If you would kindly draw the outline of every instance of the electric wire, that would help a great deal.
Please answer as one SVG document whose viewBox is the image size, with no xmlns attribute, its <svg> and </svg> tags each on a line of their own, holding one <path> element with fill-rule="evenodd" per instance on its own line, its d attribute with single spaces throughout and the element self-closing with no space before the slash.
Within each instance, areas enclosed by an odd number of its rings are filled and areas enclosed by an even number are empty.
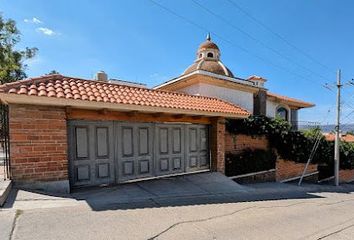
<svg viewBox="0 0 354 240">
<path fill-rule="evenodd" d="M 216 13 L 207 7 L 196 0 L 192 0 L 192 2 L 216 18 L 220 20 L 231 27 L 239 32 L 240 32 L 259 44 L 265 48 L 271 51 L 277 55 L 285 59 L 289 62 L 296 65 L 301 68 L 302 68 L 311 73 L 320 77 L 320 78 L 329 80 L 324 76 L 315 72 L 309 68 L 303 65 L 296 62 L 291 58 L 283 54 L 276 49 L 272 47 L 267 45 L 267 44 L 253 36 L 246 31 L 240 28 L 227 19 Z"/>
<path fill-rule="evenodd" d="M 179 14 L 175 11 L 165 6 L 154 0 L 149 0 L 150 2 L 178 18 L 200 29 L 205 32 L 208 32 L 212 34 L 218 38 L 226 43 L 239 49 L 249 54 L 265 63 L 270 65 L 283 71 L 291 74 L 307 81 L 312 84 L 315 84 L 315 82 L 319 83 L 321 86 L 330 91 L 333 92 L 333 90 L 328 89 L 325 84 L 323 84 L 317 81 L 312 80 L 296 72 L 294 72 L 282 66 L 275 64 L 267 59 L 264 58 L 235 43 L 234 42 L 227 39 L 214 31 L 211 31 L 205 27 L 183 16 Z"/>
<path fill-rule="evenodd" d="M 232 0 L 225 0 L 227 1 L 235 8 L 237 9 L 252 20 L 269 32 L 271 33 L 279 39 L 298 52 L 309 59 L 313 62 L 316 63 L 324 68 L 331 73 L 333 73 L 333 72 L 330 67 L 329 67 L 313 57 L 292 43 L 283 36 L 272 29 L 267 25 L 265 24 L 260 20 L 255 17 L 247 11 L 234 1 Z"/>
</svg>

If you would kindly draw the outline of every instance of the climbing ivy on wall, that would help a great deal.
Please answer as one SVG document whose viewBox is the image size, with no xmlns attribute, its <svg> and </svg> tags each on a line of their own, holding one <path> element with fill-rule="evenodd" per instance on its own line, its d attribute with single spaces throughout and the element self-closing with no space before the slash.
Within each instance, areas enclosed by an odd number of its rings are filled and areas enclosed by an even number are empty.
<svg viewBox="0 0 354 240">
<path fill-rule="evenodd" d="M 227 120 L 226 125 L 226 130 L 232 134 L 244 134 L 254 136 L 261 136 L 263 135 L 267 137 L 271 148 L 276 149 L 281 158 L 302 163 L 306 163 L 310 154 L 316 139 L 319 129 L 315 129 L 305 132 L 297 131 L 293 131 L 289 123 L 279 118 L 272 119 L 264 116 L 252 116 L 248 118 L 239 120 Z M 312 161 L 312 163 L 323 164 L 329 166 L 333 166 L 334 146 L 333 142 L 326 141 L 324 137 L 321 135 L 320 143 Z M 354 169 L 354 143 L 341 143 L 341 160 L 340 165 L 341 169 Z"/>
<path fill-rule="evenodd" d="M 255 150 L 247 149 L 242 152 L 238 154 L 226 153 L 225 158 L 225 172 L 226 176 L 238 176 L 236 175 L 251 173 L 273 169 L 275 168 L 277 155 L 271 150 L 265 150 L 257 149 Z"/>
</svg>

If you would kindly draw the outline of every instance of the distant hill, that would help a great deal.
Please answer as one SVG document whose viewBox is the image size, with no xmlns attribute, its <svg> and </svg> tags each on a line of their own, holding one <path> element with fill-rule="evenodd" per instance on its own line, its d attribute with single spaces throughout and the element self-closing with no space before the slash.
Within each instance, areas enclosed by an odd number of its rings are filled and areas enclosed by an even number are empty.
<svg viewBox="0 0 354 240">
<path fill-rule="evenodd" d="M 335 130 L 335 126 L 334 124 L 330 124 L 328 125 L 320 125 L 320 129 L 321 128 L 323 132 L 328 133 Z M 354 124 L 346 124 L 341 126 L 341 131 L 343 132 L 347 132 L 349 131 L 354 132 Z M 313 125 L 299 125 L 299 129 L 308 129 L 313 128 Z"/>
</svg>

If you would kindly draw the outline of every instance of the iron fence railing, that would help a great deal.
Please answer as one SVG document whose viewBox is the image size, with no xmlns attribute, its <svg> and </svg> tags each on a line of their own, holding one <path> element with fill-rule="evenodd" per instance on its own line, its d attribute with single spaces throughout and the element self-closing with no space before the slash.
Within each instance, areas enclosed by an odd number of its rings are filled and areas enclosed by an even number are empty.
<svg viewBox="0 0 354 240">
<path fill-rule="evenodd" d="M 9 179 L 11 179 L 11 173 L 10 168 L 11 170 L 10 153 L 9 130 L 9 110 L 7 105 L 1 104 L 0 105 L 0 162 L 2 162 L 3 168 L 3 170 L 4 180 Z"/>
<path fill-rule="evenodd" d="M 317 127 L 321 127 L 321 124 L 319 122 L 307 121 L 291 121 L 292 130 L 296 131 L 299 130 L 305 129 L 309 129 Z"/>
</svg>

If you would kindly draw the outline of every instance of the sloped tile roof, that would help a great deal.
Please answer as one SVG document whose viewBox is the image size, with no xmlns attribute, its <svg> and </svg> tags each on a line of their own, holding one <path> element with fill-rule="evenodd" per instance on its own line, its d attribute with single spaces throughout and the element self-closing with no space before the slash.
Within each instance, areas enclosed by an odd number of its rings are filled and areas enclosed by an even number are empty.
<svg viewBox="0 0 354 240">
<path fill-rule="evenodd" d="M 113 83 L 82 79 L 63 76 L 58 74 L 27 79 L 11 83 L 0 85 L 0 93 L 23 95 L 43 97 L 54 98 L 61 98 L 75 100 L 125 104 L 165 108 L 201 111 L 206 112 L 223 113 L 248 116 L 248 111 L 238 106 L 216 98 L 190 95 L 180 93 L 157 90 L 121 85 Z"/>
<path fill-rule="evenodd" d="M 354 135 L 348 134 L 341 134 L 340 139 L 342 140 L 340 141 L 352 143 L 354 142 Z M 329 134 L 324 134 L 326 140 L 329 141 L 335 141 L 335 134 L 333 133 L 327 133 Z"/>
<path fill-rule="evenodd" d="M 288 97 L 273 93 L 269 92 L 267 92 L 267 96 L 270 97 L 272 97 L 278 100 L 284 101 L 290 103 L 292 105 L 302 107 L 311 107 L 316 106 L 312 103 L 311 103 L 300 100 L 293 98 Z"/>
</svg>

